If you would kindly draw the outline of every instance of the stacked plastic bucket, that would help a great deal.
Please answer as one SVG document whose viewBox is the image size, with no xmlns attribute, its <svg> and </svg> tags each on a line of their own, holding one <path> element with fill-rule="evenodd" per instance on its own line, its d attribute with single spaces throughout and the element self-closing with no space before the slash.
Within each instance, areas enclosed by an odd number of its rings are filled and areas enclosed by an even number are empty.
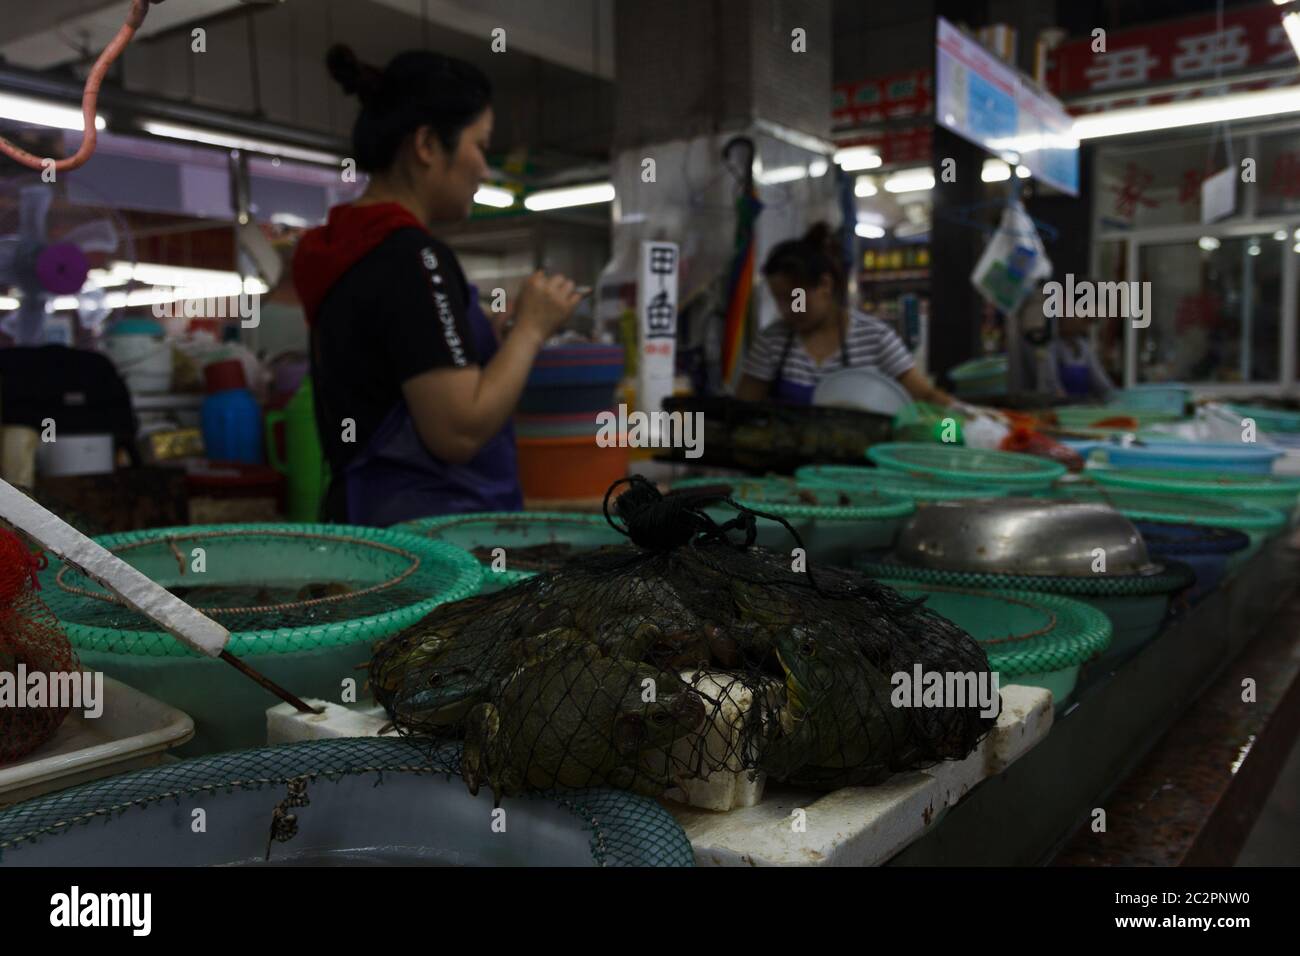
<svg viewBox="0 0 1300 956">
<path fill-rule="evenodd" d="M 536 361 L 519 404 L 516 418 L 519 470 L 525 497 L 531 500 L 583 499 L 600 497 L 613 482 L 627 473 L 627 452 L 622 442 L 607 447 L 598 443 L 600 412 L 612 412 L 616 423 L 619 419 L 614 393 L 623 376 L 624 354 L 622 347 L 583 343 L 544 348 Z M 621 439 L 615 426 L 613 437 Z"/>
</svg>

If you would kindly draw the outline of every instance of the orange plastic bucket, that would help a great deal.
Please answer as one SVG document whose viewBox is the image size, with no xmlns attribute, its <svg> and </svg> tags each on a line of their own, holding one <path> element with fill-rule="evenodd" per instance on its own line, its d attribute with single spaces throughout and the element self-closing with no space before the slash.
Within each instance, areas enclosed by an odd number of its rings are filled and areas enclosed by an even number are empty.
<svg viewBox="0 0 1300 956">
<path fill-rule="evenodd" d="M 524 495 L 526 499 L 568 499 L 603 498 L 610 485 L 627 475 L 629 458 L 627 447 L 602 447 L 597 444 L 595 435 L 568 437 L 540 438 L 520 438 L 517 442 L 519 475 Z"/>
</svg>

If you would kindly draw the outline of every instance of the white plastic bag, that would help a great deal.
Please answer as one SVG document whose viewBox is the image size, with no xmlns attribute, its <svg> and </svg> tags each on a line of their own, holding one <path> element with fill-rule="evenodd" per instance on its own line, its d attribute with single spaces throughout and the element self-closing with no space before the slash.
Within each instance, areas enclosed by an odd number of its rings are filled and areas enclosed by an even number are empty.
<svg viewBox="0 0 1300 956">
<path fill-rule="evenodd" d="M 1007 205 L 997 229 L 971 275 L 971 281 L 981 295 L 1004 314 L 1016 311 L 1034 286 L 1051 275 L 1052 265 L 1032 220 L 1018 199 Z"/>
</svg>

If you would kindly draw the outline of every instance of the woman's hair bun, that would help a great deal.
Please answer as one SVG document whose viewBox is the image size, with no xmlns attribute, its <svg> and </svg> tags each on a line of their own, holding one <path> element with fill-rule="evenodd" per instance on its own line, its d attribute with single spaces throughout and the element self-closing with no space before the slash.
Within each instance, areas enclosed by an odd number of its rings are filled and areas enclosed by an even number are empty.
<svg viewBox="0 0 1300 956">
<path fill-rule="evenodd" d="M 329 49 L 326 56 L 326 65 L 330 74 L 348 95 L 356 95 L 365 103 L 371 101 L 378 93 L 383 79 L 380 71 L 360 61 L 352 49 L 345 44 L 336 44 Z"/>
<path fill-rule="evenodd" d="M 811 226 L 804 235 L 803 242 L 821 251 L 829 250 L 833 244 L 833 231 L 826 222 L 820 221 Z"/>
</svg>

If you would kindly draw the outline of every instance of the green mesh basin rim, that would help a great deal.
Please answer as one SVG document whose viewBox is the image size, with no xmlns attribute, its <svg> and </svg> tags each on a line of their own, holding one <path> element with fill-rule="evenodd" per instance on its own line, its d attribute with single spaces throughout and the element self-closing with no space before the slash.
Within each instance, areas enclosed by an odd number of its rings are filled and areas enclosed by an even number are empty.
<svg viewBox="0 0 1300 956">
<path fill-rule="evenodd" d="M 405 522 L 392 526 L 392 530 L 435 537 L 448 528 L 465 528 L 488 535 L 502 531 L 502 526 L 519 526 L 536 525 L 559 531 L 567 528 L 584 533 L 603 530 L 613 535 L 612 543 L 626 543 L 624 536 L 610 528 L 603 515 L 579 512 L 520 511 L 516 512 L 483 512 L 429 517 Z"/>
<path fill-rule="evenodd" d="M 1177 412 L 1131 406 L 1085 405 L 1056 407 L 1050 410 L 1056 417 L 1059 424 L 1062 428 L 1090 427 L 1094 422 L 1115 418 L 1130 418 L 1137 422 L 1139 427 L 1151 424 L 1162 424 L 1183 420 L 1185 416 Z"/>
<path fill-rule="evenodd" d="M 1272 531 L 1282 528 L 1286 523 L 1286 517 L 1276 509 L 1259 505 L 1207 496 L 1142 493 L 1135 489 L 1077 484 L 1067 486 L 1058 485 L 1049 493 L 1051 497 L 1083 501 L 1099 501 L 1109 504 L 1130 519 L 1198 524 L 1247 530 Z"/>
<path fill-rule="evenodd" d="M 836 489 L 807 487 L 785 478 L 695 478 L 674 482 L 672 490 L 727 485 L 733 489 L 732 497 L 740 504 L 786 518 L 811 518 L 839 521 L 879 521 L 905 517 L 915 512 L 915 503 L 911 498 L 875 489 Z M 800 499 L 801 494 L 816 497 L 820 491 L 823 496 L 832 491 L 837 501 L 842 497 L 848 504 L 812 504 Z"/>
<path fill-rule="evenodd" d="M 944 444 L 918 443 L 892 443 L 873 446 L 867 450 L 868 457 L 879 466 L 894 471 L 926 475 L 961 484 L 990 484 L 1023 488 L 1044 486 L 1066 474 L 1067 468 L 1059 463 L 1023 454 Z"/>
<path fill-rule="evenodd" d="M 880 561 L 863 560 L 854 564 L 856 568 L 870 577 L 883 579 L 906 581 L 928 586 L 934 585 L 968 589 L 1043 592 L 1084 597 L 1160 595 L 1174 593 L 1191 585 L 1196 578 L 1192 569 L 1181 562 L 1165 560 L 1161 571 L 1150 575 L 1120 575 L 1100 574 L 1084 577 L 1006 574 L 982 572 L 967 572 L 917 567 L 890 560 Z"/>
<path fill-rule="evenodd" d="M 318 740 L 214 755 L 128 772 L 29 800 L 0 811 L 0 862 L 4 862 L 5 851 L 71 832 L 74 826 L 106 825 L 127 812 L 165 802 L 175 804 L 180 798 L 238 790 L 274 789 L 281 797 L 289 780 L 336 781 L 348 775 L 374 775 L 376 786 L 382 785 L 384 773 L 459 775 L 461 744 L 450 743 L 432 752 L 405 739 L 388 737 Z M 591 834 L 592 859 L 600 866 L 694 866 L 694 853 L 688 838 L 673 816 L 655 801 L 629 792 L 603 788 L 528 793 L 512 799 L 551 801 L 573 813 Z M 268 814 L 276 799 L 269 797 Z"/>
<path fill-rule="evenodd" d="M 608 524 L 603 515 L 580 512 L 486 512 L 428 517 L 394 525 L 391 529 L 430 537 L 472 551 L 476 547 L 502 546 L 507 549 L 506 561 L 509 565 L 509 546 L 529 546 L 509 539 L 529 530 L 547 531 L 546 540 L 538 539 L 537 544 L 553 542 L 570 544 L 577 552 L 609 545 L 627 544 L 627 538 Z M 521 581 L 537 572 L 538 568 L 523 568 L 493 573 L 490 568 L 491 561 L 484 560 L 485 573 L 499 575 L 498 581 Z M 506 579 L 506 574 L 523 575 Z"/>
<path fill-rule="evenodd" d="M 1252 418 L 1260 430 L 1285 433 L 1300 433 L 1300 413 L 1290 410 L 1233 403 L 1227 407 L 1243 418 Z"/>
<path fill-rule="evenodd" d="M 952 621 L 975 638 L 988 657 L 990 668 L 1008 677 L 1056 671 L 1076 666 L 1102 653 L 1110 644 L 1114 628 L 1105 613 L 1085 603 L 1055 594 L 1014 590 L 977 590 L 964 588 L 905 585 L 895 587 L 905 597 L 926 597 L 927 607 Z M 980 633 L 1004 631 L 1008 617 L 1024 617 L 1026 608 L 1037 615 L 1036 627 L 1022 633 L 1006 633 L 994 638 L 983 638 Z M 953 611 L 954 602 L 960 610 L 958 614 L 944 613 Z"/>
<path fill-rule="evenodd" d="M 1300 476 L 1288 476 L 1206 471 L 1188 471 L 1145 469 L 1097 469 L 1090 471 L 1101 484 L 1150 491 L 1211 496 L 1300 494 Z"/>
<path fill-rule="evenodd" d="M 409 569 L 400 582 L 403 588 L 424 596 L 402 607 L 365 614 L 346 620 L 304 626 L 233 630 L 225 649 L 236 655 L 284 654 L 378 640 L 419 620 L 440 604 L 460 600 L 479 592 L 483 574 L 480 564 L 469 552 L 440 541 L 386 529 L 344 525 L 280 523 L 272 524 L 230 524 L 167 527 L 106 535 L 93 539 L 108 551 L 133 550 L 141 546 L 170 542 L 173 548 L 187 542 L 243 536 L 245 542 L 259 537 L 314 541 L 322 548 L 360 547 L 401 557 Z M 76 621 L 77 613 L 113 600 L 109 591 L 80 572 L 54 562 L 40 574 L 41 597 L 60 622 L 74 648 L 148 657 L 202 657 L 163 630 L 90 625 Z M 239 583 L 258 584 L 271 567 L 251 568 L 239 568 L 249 576 Z M 281 566 L 286 559 L 283 551 L 274 557 L 274 565 Z M 142 622 L 147 620 L 134 611 L 122 608 Z M 208 563 L 214 560 L 209 546 Z"/>
<path fill-rule="evenodd" d="M 1005 496 L 1010 489 L 1006 486 L 991 486 L 985 487 L 952 484 L 928 476 L 888 470 L 876 467 L 848 465 L 810 465 L 801 467 L 795 471 L 795 482 L 810 487 L 824 487 L 847 490 L 874 489 L 919 501 L 955 500 Z"/>
</svg>

